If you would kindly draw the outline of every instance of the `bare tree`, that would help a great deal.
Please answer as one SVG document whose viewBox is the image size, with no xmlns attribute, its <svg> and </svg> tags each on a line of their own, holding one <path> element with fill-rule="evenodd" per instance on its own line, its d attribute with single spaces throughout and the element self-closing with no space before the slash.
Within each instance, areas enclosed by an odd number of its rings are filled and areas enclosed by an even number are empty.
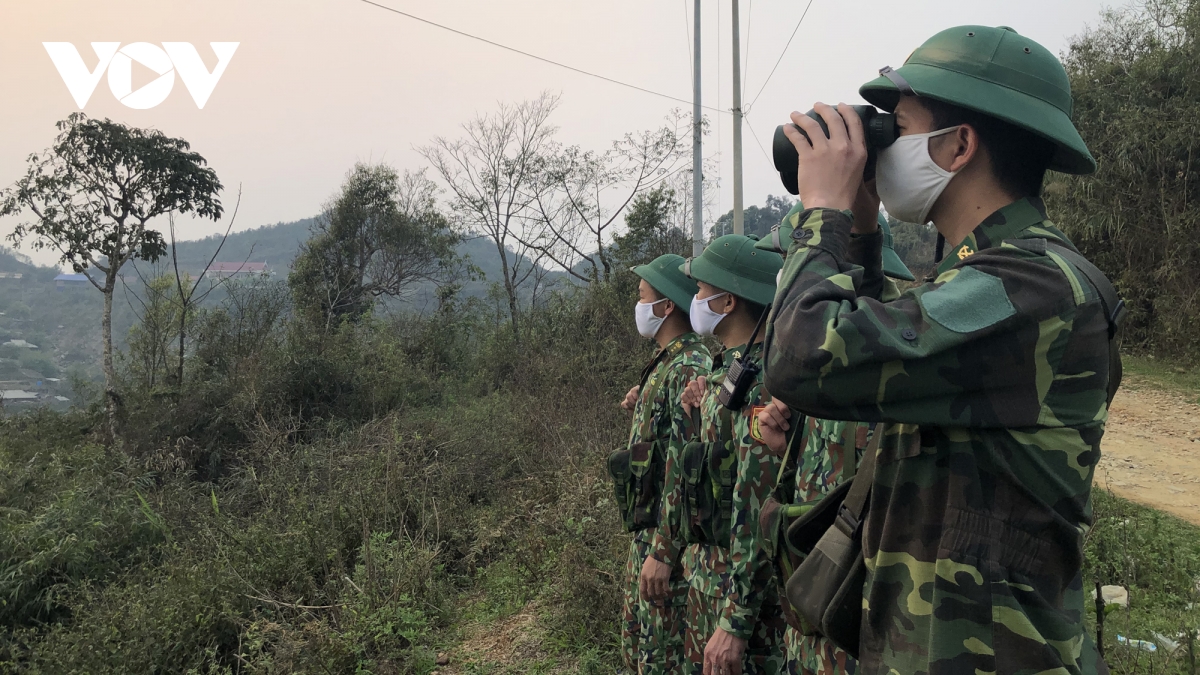
<svg viewBox="0 0 1200 675">
<path fill-rule="evenodd" d="M 177 359 L 169 365 L 175 371 L 166 377 L 181 393 L 184 382 L 184 367 L 189 328 L 197 317 L 197 308 L 217 289 L 227 284 L 233 276 L 224 276 L 214 283 L 210 280 L 208 286 L 201 291 L 200 287 L 206 277 L 205 272 L 210 269 L 226 243 L 236 221 L 242 194 L 240 185 L 237 200 L 226 230 L 201 273 L 194 278 L 179 267 L 178 248 L 174 215 L 169 213 L 170 255 L 175 292 L 170 294 L 162 285 L 167 273 L 155 264 L 152 268 L 150 278 L 145 277 L 135 260 L 132 264 L 141 282 L 146 300 L 131 292 L 126 284 L 126 299 L 133 298 L 143 307 L 141 313 L 129 303 L 140 324 L 138 328 L 143 343 L 157 335 L 157 326 L 164 311 L 168 312 L 172 323 L 177 323 L 168 342 L 175 341 L 177 348 Z M 147 378 L 152 388 L 155 382 L 155 373 L 151 370 Z M 244 264 L 254 255 L 252 245 L 243 263 Z M 171 304 L 171 309 L 165 311 L 161 306 L 164 302 Z M 146 352 L 146 343 L 139 347 Z"/>
<path fill-rule="evenodd" d="M 529 230 L 528 246 L 542 252 L 557 265 L 578 279 L 585 281 L 609 278 L 613 265 L 609 248 L 619 221 L 635 197 L 686 170 L 689 157 L 691 123 L 676 109 L 658 129 L 626 134 L 603 153 L 585 151 L 576 146 L 553 150 L 547 154 L 536 190 L 532 192 L 534 225 Z"/>
<path fill-rule="evenodd" d="M 547 151 L 552 147 L 555 128 L 547 121 L 559 103 L 559 96 L 545 93 L 537 99 L 514 105 L 502 104 L 494 114 L 482 115 L 463 125 L 465 135 L 456 141 L 437 136 L 432 144 L 419 149 L 450 188 L 452 206 L 459 226 L 470 234 L 486 236 L 495 245 L 500 261 L 514 339 L 519 340 L 519 289 L 537 272 L 547 255 L 545 251 L 530 245 L 524 229 L 528 225 Z"/>
</svg>

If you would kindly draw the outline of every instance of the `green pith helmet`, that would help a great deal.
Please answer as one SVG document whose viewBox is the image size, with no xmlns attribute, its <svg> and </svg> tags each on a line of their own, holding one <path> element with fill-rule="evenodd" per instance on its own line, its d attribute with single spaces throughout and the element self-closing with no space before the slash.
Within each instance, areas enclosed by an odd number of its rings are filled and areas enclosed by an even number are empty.
<svg viewBox="0 0 1200 675">
<path fill-rule="evenodd" d="M 790 210 L 778 224 L 762 239 L 755 244 L 756 249 L 767 251 L 772 251 L 785 256 L 791 243 L 793 230 L 798 226 L 799 215 L 804 209 L 802 202 L 797 200 Z"/>
<path fill-rule="evenodd" d="M 686 261 L 682 256 L 674 254 L 664 254 L 647 264 L 633 267 L 632 271 L 662 295 L 669 299 L 685 313 L 690 311 L 691 302 L 698 290 L 697 284 L 681 271 L 681 267 Z"/>
<path fill-rule="evenodd" d="M 1097 164 L 1071 121 L 1073 103 L 1068 76 L 1060 61 L 1043 46 L 1007 27 L 961 26 L 940 32 L 928 40 L 898 69 L 883 68 L 880 77 L 863 85 L 859 93 L 869 102 L 887 111 L 893 111 L 902 92 L 939 100 L 1001 119 L 1053 142 L 1058 147 L 1049 169 L 1074 174 L 1088 174 L 1095 171 Z"/>
<path fill-rule="evenodd" d="M 887 218 L 880 212 L 877 218 L 878 226 L 883 234 L 882 255 L 882 263 L 884 274 L 890 277 L 914 282 L 915 278 L 894 249 L 893 236 Z"/>
<path fill-rule="evenodd" d="M 707 246 L 699 257 L 689 259 L 679 269 L 691 278 L 711 285 L 760 305 L 770 305 L 774 299 L 776 287 L 776 276 L 783 264 L 781 256 L 775 252 L 756 249 L 755 244 L 758 238 L 732 234 L 717 238 Z"/>
</svg>

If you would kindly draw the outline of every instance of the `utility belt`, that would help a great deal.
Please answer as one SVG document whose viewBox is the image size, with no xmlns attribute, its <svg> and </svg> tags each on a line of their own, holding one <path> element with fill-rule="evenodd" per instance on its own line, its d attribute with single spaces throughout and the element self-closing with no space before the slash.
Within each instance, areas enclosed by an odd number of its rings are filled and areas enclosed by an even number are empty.
<svg viewBox="0 0 1200 675">
<path fill-rule="evenodd" d="M 656 527 L 658 523 L 665 470 L 665 456 L 662 443 L 657 439 L 632 444 L 628 448 L 615 451 L 608 458 L 608 470 L 614 481 L 614 495 L 623 524 L 629 533 Z"/>
</svg>

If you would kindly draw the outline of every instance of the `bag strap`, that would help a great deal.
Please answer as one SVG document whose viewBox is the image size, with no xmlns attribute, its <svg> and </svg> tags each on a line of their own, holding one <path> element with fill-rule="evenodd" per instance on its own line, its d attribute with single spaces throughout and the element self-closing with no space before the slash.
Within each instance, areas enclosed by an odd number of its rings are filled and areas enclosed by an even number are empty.
<svg viewBox="0 0 1200 675">
<path fill-rule="evenodd" d="M 792 451 L 794 446 L 805 441 L 805 429 L 793 419 L 792 429 L 792 433 L 788 436 L 785 447 L 785 453 L 777 473 L 776 485 L 779 486 L 782 482 L 785 475 L 790 467 L 790 463 L 792 459 Z M 808 420 L 807 416 L 799 415 L 792 416 L 803 420 L 806 427 Z M 802 453 L 797 452 L 797 457 Z"/>
<path fill-rule="evenodd" d="M 1108 325 L 1110 361 L 1109 380 L 1107 391 L 1107 401 L 1110 406 L 1122 379 L 1122 365 L 1120 357 L 1118 336 L 1127 312 L 1127 308 L 1114 287 L 1101 270 L 1083 256 L 1059 240 L 1045 238 L 1046 246 L 1054 248 L 1054 253 L 1062 257 L 1083 274 L 1099 295 Z"/>
<path fill-rule="evenodd" d="M 876 456 L 884 434 L 884 424 L 880 423 L 875 426 L 872 438 L 866 450 L 862 464 L 857 469 L 853 483 L 838 510 L 834 525 L 848 537 L 853 538 L 857 536 L 871 490 L 875 474 Z"/>
</svg>

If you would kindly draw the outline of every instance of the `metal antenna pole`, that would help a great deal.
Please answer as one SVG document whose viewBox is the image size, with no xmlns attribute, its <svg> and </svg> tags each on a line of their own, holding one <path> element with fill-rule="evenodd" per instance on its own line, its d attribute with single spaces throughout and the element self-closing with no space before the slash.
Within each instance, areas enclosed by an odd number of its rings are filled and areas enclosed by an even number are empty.
<svg viewBox="0 0 1200 675">
<path fill-rule="evenodd" d="M 742 140 L 742 120 L 743 116 L 741 95 L 740 32 L 740 21 L 739 0 L 732 0 L 732 20 L 733 32 L 732 36 L 733 104 L 733 191 L 734 195 L 733 216 L 734 233 L 740 235 L 744 234 L 743 185 Z"/>
<path fill-rule="evenodd" d="M 701 97 L 701 0 L 694 0 L 694 64 L 693 68 L 694 80 L 693 127 L 693 256 L 700 256 L 704 247 L 703 220 L 703 175 Z"/>
</svg>

